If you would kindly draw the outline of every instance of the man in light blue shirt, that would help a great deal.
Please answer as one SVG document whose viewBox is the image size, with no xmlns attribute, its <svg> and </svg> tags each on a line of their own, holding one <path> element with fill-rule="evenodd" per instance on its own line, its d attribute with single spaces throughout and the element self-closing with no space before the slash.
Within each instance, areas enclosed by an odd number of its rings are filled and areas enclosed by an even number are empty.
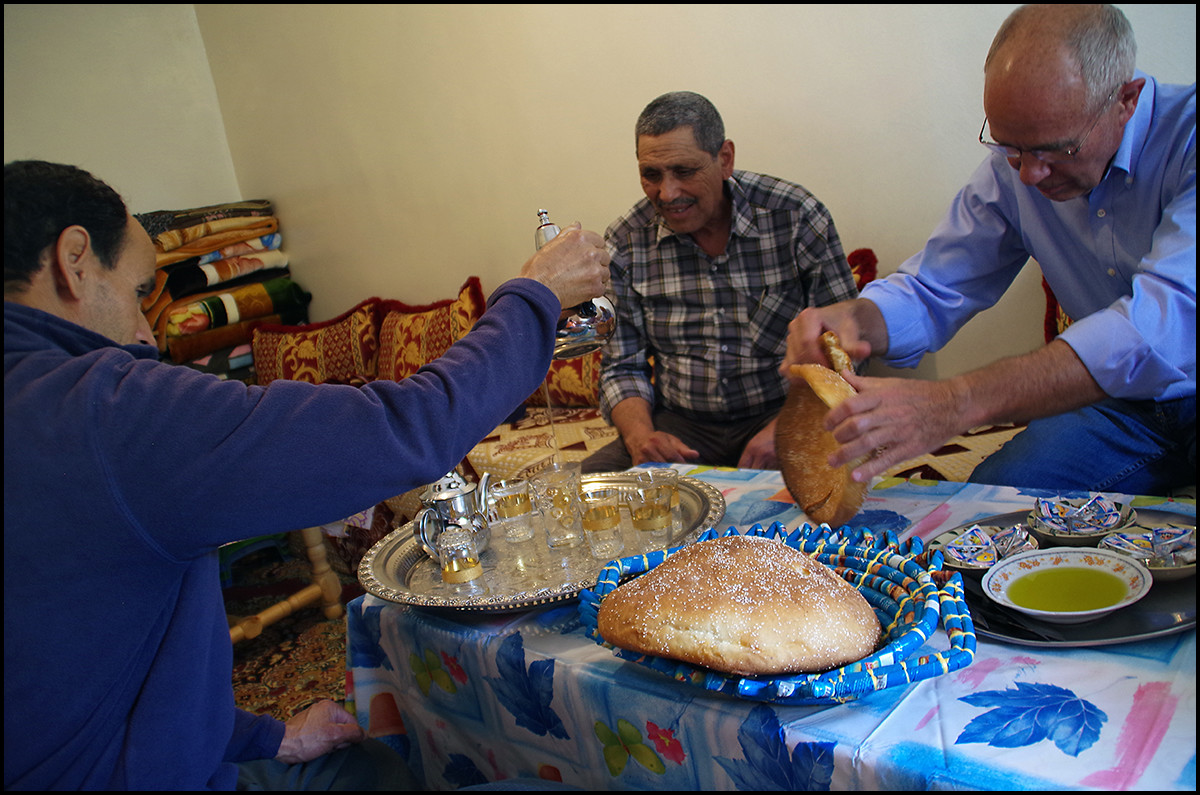
<svg viewBox="0 0 1200 795">
<path fill-rule="evenodd" d="M 1044 348 L 941 381 L 847 377 L 860 393 L 829 413 L 826 424 L 842 445 L 829 460 L 834 467 L 870 455 L 853 475 L 861 481 L 930 450 L 972 427 L 993 422 L 1029 422 L 1028 428 L 975 469 L 971 480 L 1017 486 L 1156 494 L 1195 482 L 1196 355 L 1195 86 L 1165 85 L 1134 69 L 1135 44 L 1127 20 L 1113 6 L 1022 6 L 1000 28 L 985 64 L 984 122 L 979 141 L 994 151 L 966 184 L 923 249 L 890 277 L 867 286 L 858 300 L 805 311 L 792 323 L 784 372 L 793 363 L 825 360 L 817 341 L 824 330 L 836 331 L 854 359 L 875 355 L 896 366 L 914 366 L 924 353 L 940 349 L 972 316 L 996 302 L 1029 258 L 1036 260 L 1072 324 Z"/>
</svg>

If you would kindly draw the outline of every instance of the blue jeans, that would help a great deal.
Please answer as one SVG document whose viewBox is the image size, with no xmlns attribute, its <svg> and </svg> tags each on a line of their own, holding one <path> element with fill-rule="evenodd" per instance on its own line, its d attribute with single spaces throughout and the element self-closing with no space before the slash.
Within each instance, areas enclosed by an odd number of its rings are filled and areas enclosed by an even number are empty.
<svg viewBox="0 0 1200 795">
<path fill-rule="evenodd" d="M 273 760 L 258 760 L 239 763 L 240 772 L 237 789 L 244 791 L 410 791 L 422 789 L 408 767 L 403 757 L 380 740 L 368 738 L 362 742 L 327 754 L 307 763 L 289 765 Z"/>
<path fill-rule="evenodd" d="M 969 479 L 973 482 L 1052 490 L 1105 491 L 1139 495 L 1169 495 L 1172 489 L 1196 483 L 1196 397 L 1160 402 L 1109 399 L 1080 410 L 1035 421 L 975 468 Z"/>
</svg>

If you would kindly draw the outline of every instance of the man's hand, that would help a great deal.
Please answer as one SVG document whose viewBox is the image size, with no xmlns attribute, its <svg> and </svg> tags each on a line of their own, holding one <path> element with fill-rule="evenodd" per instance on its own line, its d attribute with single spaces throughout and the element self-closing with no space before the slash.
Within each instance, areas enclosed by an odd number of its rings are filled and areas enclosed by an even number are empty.
<svg viewBox="0 0 1200 795">
<path fill-rule="evenodd" d="M 688 446 L 677 437 L 669 433 L 657 431 L 653 423 L 651 407 L 649 402 L 639 397 L 630 397 L 623 400 L 613 407 L 611 417 L 632 460 L 634 466 L 649 462 L 680 463 L 694 460 L 699 457 L 699 452 Z"/>
<path fill-rule="evenodd" d="M 886 325 L 876 305 L 866 299 L 855 299 L 827 306 L 805 308 L 789 325 L 787 348 L 780 372 L 791 381 L 790 367 L 795 364 L 813 363 L 832 368 L 821 342 L 821 335 L 830 330 L 836 334 L 843 349 L 855 363 L 863 361 L 872 355 L 879 355 L 887 351 Z"/>
<path fill-rule="evenodd" d="M 647 436 L 640 436 L 623 439 L 630 454 L 634 466 L 649 462 L 679 463 L 696 460 L 699 456 L 699 452 L 688 446 L 676 436 L 662 431 L 654 431 Z"/>
<path fill-rule="evenodd" d="M 520 276 L 537 280 L 553 291 L 564 309 L 603 295 L 610 282 L 609 262 L 610 258 L 601 236 L 593 232 L 585 231 L 577 223 L 569 226 L 535 253 L 523 266 Z"/>
<path fill-rule="evenodd" d="M 1042 348 L 1021 356 L 1007 357 L 974 371 L 937 381 L 902 378 L 861 378 L 846 370 L 842 375 L 859 392 L 829 411 L 824 424 L 841 446 L 830 457 L 829 466 L 837 468 L 861 457 L 869 458 L 852 472 L 853 480 L 864 482 L 895 465 L 932 451 L 954 436 L 981 425 L 1002 422 L 1023 423 L 1090 405 L 1106 397 L 1070 345 L 1058 338 Z"/>
<path fill-rule="evenodd" d="M 927 381 L 915 379 L 859 377 L 845 370 L 841 374 L 858 392 L 830 410 L 826 417 L 825 427 L 841 445 L 830 457 L 829 465 L 836 469 L 862 457 L 868 459 L 853 471 L 852 478 L 857 482 L 866 482 L 893 466 L 937 449 L 948 439 L 970 428 L 962 397 L 956 393 L 951 381 Z"/>
<path fill-rule="evenodd" d="M 357 723 L 355 717 L 331 700 L 322 700 L 297 714 L 285 722 L 285 734 L 275 759 L 286 764 L 295 764 L 310 761 L 330 752 L 362 741 L 367 735 Z"/>
<path fill-rule="evenodd" d="M 748 441 L 740 457 L 738 464 L 738 468 L 765 469 L 779 469 L 779 463 L 776 455 L 775 440 L 775 433 L 777 420 L 772 420 L 767 426 Z"/>
</svg>

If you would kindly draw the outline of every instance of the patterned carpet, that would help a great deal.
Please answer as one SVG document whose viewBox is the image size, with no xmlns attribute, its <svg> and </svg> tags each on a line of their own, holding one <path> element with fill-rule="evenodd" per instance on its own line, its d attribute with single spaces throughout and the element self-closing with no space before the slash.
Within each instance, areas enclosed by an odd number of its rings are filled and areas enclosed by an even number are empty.
<svg viewBox="0 0 1200 795">
<path fill-rule="evenodd" d="M 327 620 L 320 608 L 308 607 L 264 628 L 260 636 L 234 644 L 233 684 L 237 706 L 257 714 L 267 714 L 284 720 L 315 702 L 327 698 L 340 702 L 345 699 L 345 619 Z M 253 615 L 309 583 L 309 563 L 301 554 L 283 562 L 274 550 L 266 550 L 239 561 L 234 568 L 234 585 L 224 591 L 227 612 L 233 615 Z M 342 604 L 363 593 L 355 577 L 339 573 L 343 585 Z"/>
</svg>

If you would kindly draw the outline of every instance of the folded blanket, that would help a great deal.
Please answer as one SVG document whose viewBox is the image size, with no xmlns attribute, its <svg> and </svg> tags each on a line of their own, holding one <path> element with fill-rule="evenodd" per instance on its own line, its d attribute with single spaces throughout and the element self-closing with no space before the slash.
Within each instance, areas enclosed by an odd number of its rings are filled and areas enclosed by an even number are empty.
<svg viewBox="0 0 1200 795">
<path fill-rule="evenodd" d="M 171 272 L 170 268 L 158 269 L 156 277 L 161 276 L 161 287 L 156 285 L 157 296 L 151 303 L 148 298 L 143 300 L 143 313 L 149 324 L 161 341 L 165 333 L 165 326 L 168 310 L 177 308 L 184 303 L 255 282 L 261 282 L 291 275 L 287 266 L 280 268 L 271 268 L 252 272 L 243 276 L 236 276 L 228 281 L 213 285 L 205 289 L 190 292 L 183 295 L 175 295 L 165 286 Z"/>
<path fill-rule="evenodd" d="M 167 352 L 171 360 L 176 363 L 187 363 L 222 349 L 244 344 L 248 345 L 252 339 L 252 327 L 256 324 L 264 322 L 277 323 L 287 322 L 282 314 L 276 313 L 265 317 L 250 319 L 185 336 L 167 338 Z M 307 312 L 301 309 L 299 322 L 303 322 L 307 317 Z"/>
<path fill-rule="evenodd" d="M 161 267 L 211 253 L 227 246 L 259 238 L 277 232 L 278 222 L 274 216 L 223 219 L 203 223 L 182 229 L 166 231 L 154 239 L 156 250 L 156 265 Z"/>
<path fill-rule="evenodd" d="M 227 290 L 217 291 L 177 301 L 164 311 L 155 330 L 161 352 L 165 351 L 167 338 L 185 336 L 217 327 L 305 308 L 311 300 L 311 296 L 287 276 L 265 281 L 255 282 Z"/>
<path fill-rule="evenodd" d="M 274 214 L 273 206 L 270 200 L 248 200 L 216 204 L 203 207 L 178 210 L 162 210 L 136 214 L 135 218 L 146 230 L 152 239 L 167 231 L 195 226 L 205 222 L 223 219 L 254 216 L 269 216 Z"/>
<path fill-rule="evenodd" d="M 190 368 L 217 376 L 222 379 L 233 379 L 251 383 L 253 379 L 253 354 L 250 344 L 242 344 L 220 349 L 195 359 L 180 363 Z"/>
<path fill-rule="evenodd" d="M 202 264 L 192 264 L 191 261 L 170 266 L 165 287 L 172 297 L 176 299 L 185 297 L 252 273 L 273 268 L 283 268 L 288 266 L 288 256 L 278 249 L 230 257 Z"/>
<path fill-rule="evenodd" d="M 281 248 L 282 235 L 275 233 L 250 240 L 233 244 L 196 258 L 196 263 L 201 265 L 232 257 L 253 254 L 254 252 L 276 250 Z"/>
</svg>

